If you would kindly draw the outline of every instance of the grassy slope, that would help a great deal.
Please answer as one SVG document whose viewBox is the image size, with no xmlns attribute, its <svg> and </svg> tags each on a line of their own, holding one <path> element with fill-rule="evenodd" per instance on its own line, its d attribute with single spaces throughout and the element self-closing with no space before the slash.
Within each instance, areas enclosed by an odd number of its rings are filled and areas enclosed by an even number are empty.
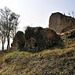
<svg viewBox="0 0 75 75">
<path fill-rule="evenodd" d="M 75 47 L 69 47 L 71 48 L 57 49 L 49 50 L 45 50 L 41 52 L 33 54 L 31 53 L 26 52 L 22 52 L 16 51 L 9 53 L 2 58 L 0 64 L 1 65 L 0 68 L 0 75 L 74 75 L 75 73 Z"/>
</svg>

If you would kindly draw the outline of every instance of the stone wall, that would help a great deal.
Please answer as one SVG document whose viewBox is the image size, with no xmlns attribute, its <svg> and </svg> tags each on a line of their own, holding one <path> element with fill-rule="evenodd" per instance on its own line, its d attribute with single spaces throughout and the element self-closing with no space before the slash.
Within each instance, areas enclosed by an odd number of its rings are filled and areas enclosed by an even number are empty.
<svg viewBox="0 0 75 75">
<path fill-rule="evenodd" d="M 57 46 L 62 47 L 63 46 L 63 42 L 60 37 L 60 36 L 56 34 L 56 32 L 48 28 L 34 27 L 28 27 L 25 32 L 25 50 L 29 52 L 38 52 L 44 50 L 44 49 L 48 49 L 52 47 Z"/>
<path fill-rule="evenodd" d="M 25 30 L 25 35 L 23 32 L 19 31 L 17 32 L 13 40 L 12 47 L 17 47 L 17 49 L 20 49 L 18 50 L 22 51 L 33 52 L 31 53 L 42 51 L 42 50 L 51 48 L 57 46 L 61 48 L 62 46 L 63 48 L 63 42 L 60 37 L 60 36 L 56 34 L 56 32 L 48 28 L 36 27 L 27 27 L 26 32 Z"/>
<path fill-rule="evenodd" d="M 58 33 L 62 33 L 72 29 L 75 29 L 75 19 L 69 16 L 64 15 L 58 12 L 57 13 L 53 13 L 50 17 L 49 22 L 49 28 L 53 30 Z"/>
<path fill-rule="evenodd" d="M 25 41 L 25 35 L 22 31 L 18 31 L 15 36 L 11 45 L 12 47 L 16 47 L 17 49 L 22 50 L 24 49 Z"/>
</svg>

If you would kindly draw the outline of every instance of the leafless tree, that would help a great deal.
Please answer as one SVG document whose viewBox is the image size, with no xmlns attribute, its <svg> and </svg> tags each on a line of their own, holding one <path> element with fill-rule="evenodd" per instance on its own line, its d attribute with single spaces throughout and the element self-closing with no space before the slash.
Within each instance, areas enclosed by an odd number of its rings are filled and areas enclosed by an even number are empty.
<svg viewBox="0 0 75 75">
<path fill-rule="evenodd" d="M 73 10 L 72 13 L 72 15 L 75 19 L 75 12 Z"/>
<path fill-rule="evenodd" d="M 74 19 L 75 17 L 75 12 L 73 11 L 72 11 L 68 13 L 68 15 L 73 17 Z"/>
<path fill-rule="evenodd" d="M 0 39 L 2 43 L 2 50 L 4 50 L 4 45 L 6 37 L 6 33 L 4 28 L 1 26 L 0 27 Z"/>
<path fill-rule="evenodd" d="M 19 15 L 12 12 L 9 8 L 5 7 L 4 9 L 0 9 L 0 21 L 1 19 L 0 24 L 1 29 L 0 30 L 2 34 L 2 27 L 3 29 L 5 34 L 4 38 L 6 35 L 7 41 L 7 49 L 10 48 L 10 39 L 11 33 L 15 34 L 16 32 L 16 28 L 18 24 Z M 4 35 L 3 33 L 1 36 Z"/>
</svg>

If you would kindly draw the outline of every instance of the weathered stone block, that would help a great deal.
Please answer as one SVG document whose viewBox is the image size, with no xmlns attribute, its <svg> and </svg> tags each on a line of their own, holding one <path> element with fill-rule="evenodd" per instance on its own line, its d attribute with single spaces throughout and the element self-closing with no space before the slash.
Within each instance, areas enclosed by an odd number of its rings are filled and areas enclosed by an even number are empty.
<svg viewBox="0 0 75 75">
<path fill-rule="evenodd" d="M 58 33 L 62 33 L 67 31 L 70 30 L 75 29 L 75 19 L 72 17 L 64 15 L 58 12 L 56 13 L 54 13 L 50 16 L 49 21 L 49 28 L 53 30 Z"/>
</svg>

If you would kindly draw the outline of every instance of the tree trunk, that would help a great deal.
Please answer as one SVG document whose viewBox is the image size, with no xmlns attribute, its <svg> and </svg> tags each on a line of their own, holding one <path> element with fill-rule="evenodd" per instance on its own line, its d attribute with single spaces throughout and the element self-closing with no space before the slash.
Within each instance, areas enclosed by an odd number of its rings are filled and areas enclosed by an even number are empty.
<svg viewBox="0 0 75 75">
<path fill-rule="evenodd" d="M 4 42 L 2 40 L 2 51 L 4 51 Z"/>
<path fill-rule="evenodd" d="M 4 51 L 4 37 L 2 35 L 2 51 Z"/>
<path fill-rule="evenodd" d="M 10 48 L 10 38 L 11 37 L 7 36 L 7 49 Z"/>
</svg>

